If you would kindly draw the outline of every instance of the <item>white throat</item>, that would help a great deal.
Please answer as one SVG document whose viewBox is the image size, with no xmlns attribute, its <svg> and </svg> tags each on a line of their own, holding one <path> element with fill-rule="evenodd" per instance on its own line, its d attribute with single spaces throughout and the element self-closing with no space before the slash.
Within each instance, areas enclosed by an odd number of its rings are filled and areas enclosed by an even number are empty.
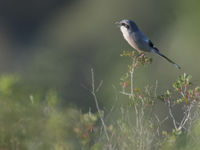
<svg viewBox="0 0 200 150">
<path fill-rule="evenodd" d="M 125 38 L 125 40 L 129 41 L 130 35 L 130 34 L 126 27 L 122 26 L 121 25 L 120 29 L 122 33 L 124 38 Z"/>
<path fill-rule="evenodd" d="M 134 35 L 128 30 L 127 29 L 126 27 L 122 26 L 121 25 L 120 29 L 122 33 L 124 38 L 134 49 L 138 49 L 137 46 L 134 41 L 132 36 Z"/>
</svg>

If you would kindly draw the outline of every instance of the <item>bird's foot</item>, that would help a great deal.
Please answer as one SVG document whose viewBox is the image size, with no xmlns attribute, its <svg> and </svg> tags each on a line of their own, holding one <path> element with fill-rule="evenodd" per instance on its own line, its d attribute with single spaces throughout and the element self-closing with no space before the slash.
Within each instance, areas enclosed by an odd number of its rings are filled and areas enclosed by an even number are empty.
<svg viewBox="0 0 200 150">
<path fill-rule="evenodd" d="M 144 53 L 139 53 L 139 56 L 138 54 L 137 58 L 141 58 L 144 57 Z"/>
</svg>

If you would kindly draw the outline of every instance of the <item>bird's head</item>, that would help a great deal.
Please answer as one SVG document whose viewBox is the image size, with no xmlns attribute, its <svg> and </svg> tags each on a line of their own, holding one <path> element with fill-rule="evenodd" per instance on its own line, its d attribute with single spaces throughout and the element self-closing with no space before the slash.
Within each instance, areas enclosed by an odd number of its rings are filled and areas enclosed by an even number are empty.
<svg viewBox="0 0 200 150">
<path fill-rule="evenodd" d="M 117 24 L 120 28 L 122 32 L 130 32 L 128 33 L 132 32 L 135 32 L 139 30 L 136 24 L 134 24 L 136 23 L 130 20 L 125 19 L 123 20 L 122 20 L 119 22 L 114 23 Z"/>
</svg>

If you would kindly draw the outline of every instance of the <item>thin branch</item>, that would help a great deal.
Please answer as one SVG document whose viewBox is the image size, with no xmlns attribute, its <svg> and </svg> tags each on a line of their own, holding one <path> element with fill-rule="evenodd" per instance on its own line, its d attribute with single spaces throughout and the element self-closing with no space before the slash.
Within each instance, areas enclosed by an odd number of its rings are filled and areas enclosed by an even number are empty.
<svg viewBox="0 0 200 150">
<path fill-rule="evenodd" d="M 138 114 L 138 110 L 136 104 L 134 105 L 136 116 L 136 126 L 138 129 L 139 125 L 139 121 Z"/>
<path fill-rule="evenodd" d="M 121 94 L 128 96 L 132 96 L 132 94 L 131 93 L 123 92 L 125 91 L 120 91 Z"/>
<path fill-rule="evenodd" d="M 154 97 L 157 97 L 157 90 L 158 84 L 158 80 L 156 80 L 155 86 Z"/>
<path fill-rule="evenodd" d="M 96 93 L 99 91 L 103 83 L 103 80 L 101 80 L 97 88 L 96 89 Z"/>
<path fill-rule="evenodd" d="M 133 67 L 130 73 L 131 83 L 131 93 L 130 91 L 132 98 L 133 96 L 133 77 L 134 67 Z"/>
<path fill-rule="evenodd" d="M 130 78 L 131 82 L 130 80 L 131 84 L 131 91 L 130 91 L 132 98 L 134 97 L 133 90 L 133 74 L 135 70 L 136 65 L 137 65 L 135 61 L 136 60 L 133 60 L 132 67 L 130 73 Z"/>
<path fill-rule="evenodd" d="M 172 113 L 171 107 L 170 100 L 168 100 L 168 107 L 170 116 L 172 119 L 175 129 L 177 130 L 176 120 L 175 119 Z"/>
<path fill-rule="evenodd" d="M 190 112 L 191 112 L 192 105 L 190 105 L 187 111 L 187 116 L 183 118 L 186 118 L 182 120 L 180 125 L 178 129 L 179 130 L 181 130 L 189 119 L 191 114 Z"/>
<path fill-rule="evenodd" d="M 96 106 L 100 119 L 103 126 L 104 132 L 106 136 L 108 143 L 110 141 L 107 130 L 107 128 L 103 119 L 101 111 L 99 107 L 98 101 L 96 96 L 94 78 L 94 73 L 93 69 L 91 69 L 92 81 L 92 89 L 91 93 L 93 96 Z"/>
<path fill-rule="evenodd" d="M 159 118 L 155 113 L 154 116 L 156 119 L 158 123 L 158 126 L 156 131 L 159 137 L 160 133 L 159 131 L 161 126 L 167 119 L 168 121 L 168 117 L 169 116 L 165 117 L 161 122 Z"/>
</svg>

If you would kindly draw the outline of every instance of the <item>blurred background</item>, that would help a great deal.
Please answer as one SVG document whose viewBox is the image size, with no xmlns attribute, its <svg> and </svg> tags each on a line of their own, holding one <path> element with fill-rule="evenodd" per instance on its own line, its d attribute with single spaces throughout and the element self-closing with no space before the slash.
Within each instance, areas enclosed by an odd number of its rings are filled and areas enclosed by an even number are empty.
<svg viewBox="0 0 200 150">
<path fill-rule="evenodd" d="M 82 109 L 87 109 L 92 106 L 89 93 L 81 85 L 88 87 L 91 76 L 90 69 L 94 69 L 97 82 L 103 79 L 104 83 L 102 89 L 105 97 L 102 99 L 102 103 L 112 103 L 109 97 L 112 93 L 112 85 L 118 86 L 121 75 L 127 68 L 127 61 L 119 56 L 123 50 L 133 50 L 124 40 L 119 30 L 114 23 L 125 18 L 134 20 L 145 34 L 149 36 L 153 42 L 159 49 L 182 67 L 182 70 L 177 70 L 170 64 L 160 57 L 153 54 L 147 54 L 153 58 L 153 64 L 149 67 L 139 70 L 135 76 L 137 84 L 141 85 L 152 84 L 158 79 L 160 87 L 171 85 L 177 75 L 186 72 L 192 75 L 194 80 L 198 80 L 200 73 L 198 66 L 200 62 L 199 56 L 200 22 L 199 18 L 200 16 L 200 2 L 196 0 L 191 2 L 184 0 L 169 1 L 152 0 L 116 1 L 112 0 L 108 1 L 81 0 L 45 0 L 41 1 L 37 0 L 33 1 L 22 0 L 18 1 L 11 0 L 5 1 L 1 0 L 0 5 L 1 14 L 0 21 L 0 68 L 1 74 L 6 73 L 17 73 L 21 75 L 24 82 L 36 88 L 57 88 L 63 97 L 63 101 L 66 105 L 70 103 L 76 105 Z"/>
<path fill-rule="evenodd" d="M 153 54 L 146 54 L 153 58 L 153 63 L 149 66 L 138 69 L 135 75 L 135 86 L 142 87 L 147 84 L 154 85 L 158 79 L 158 92 L 162 92 L 171 87 L 177 76 L 185 72 L 192 75 L 195 82 L 199 83 L 200 70 L 199 67 L 200 61 L 199 57 L 200 53 L 199 47 L 200 33 L 200 1 L 196 0 L 191 1 L 185 0 L 170 0 L 166 1 L 162 0 L 128 0 L 124 1 L 108 0 L 33 0 L 5 0 L 0 0 L 0 74 L 16 74 L 20 76 L 22 85 L 25 91 L 44 91 L 48 89 L 55 89 L 61 98 L 60 104 L 64 107 L 75 107 L 84 112 L 88 112 L 89 108 L 95 112 L 96 110 L 93 99 L 86 88 L 91 88 L 91 68 L 94 68 L 96 86 L 103 79 L 103 84 L 100 93 L 100 105 L 109 108 L 113 105 L 115 98 L 113 95 L 121 89 L 119 82 L 120 78 L 127 69 L 128 59 L 119 56 L 123 50 L 133 50 L 123 38 L 121 33 L 114 23 L 123 19 L 130 19 L 135 21 L 142 30 L 164 54 L 173 60 L 183 68 L 179 71 L 169 63 L 160 57 Z"/>
</svg>

